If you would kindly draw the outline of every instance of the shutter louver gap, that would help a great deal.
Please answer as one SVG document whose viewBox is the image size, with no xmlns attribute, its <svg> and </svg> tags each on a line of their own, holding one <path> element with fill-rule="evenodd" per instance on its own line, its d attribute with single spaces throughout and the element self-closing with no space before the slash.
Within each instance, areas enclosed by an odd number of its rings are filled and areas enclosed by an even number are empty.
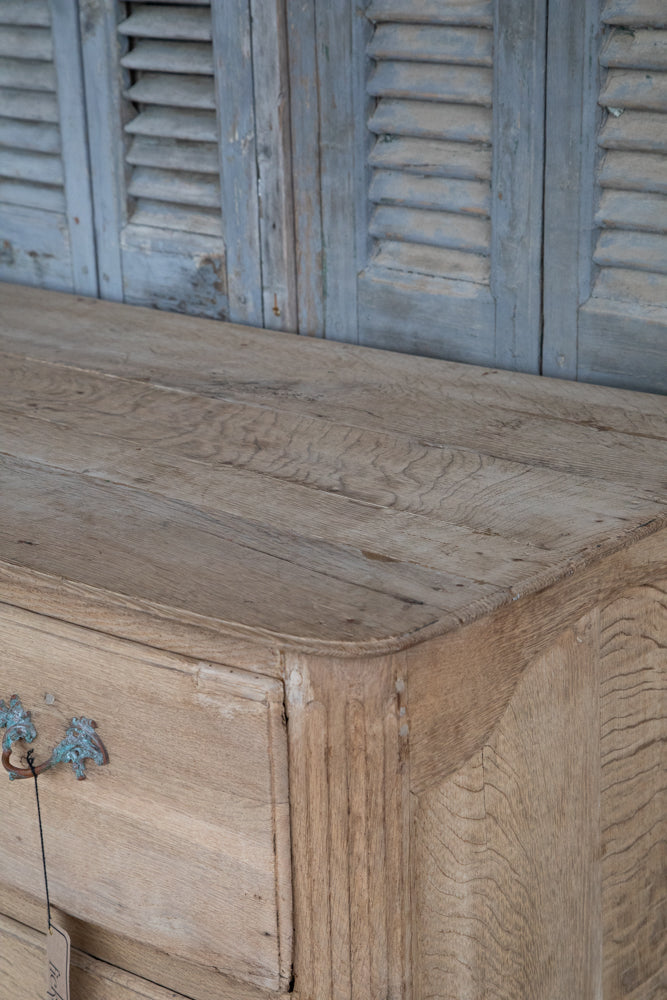
<svg viewBox="0 0 667 1000">
<path fill-rule="evenodd" d="M 481 283 L 489 283 L 491 153 L 493 58 L 492 4 L 478 0 L 420 0 L 414 3 L 376 0 L 366 13 L 376 26 L 367 51 L 374 64 L 367 83 L 367 94 L 377 102 L 367 125 L 376 138 L 368 159 L 372 171 L 368 195 L 372 207 L 368 229 L 375 242 L 373 264 L 386 268 Z"/>
<path fill-rule="evenodd" d="M 53 57 L 49 6 L 47 0 L 4 0 L 0 5 L 0 202 L 14 206 L 60 213 L 65 212 L 58 106 L 56 95 L 56 79 Z"/>
<path fill-rule="evenodd" d="M 129 15 L 118 27 L 119 33 L 127 38 L 130 47 L 120 63 L 131 75 L 131 82 L 123 94 L 133 105 L 137 114 L 124 128 L 131 141 L 125 158 L 130 169 L 128 193 L 133 200 L 131 223 L 221 237 L 221 222 L 218 141 L 211 34 L 210 3 L 140 3 L 128 5 Z"/>
<path fill-rule="evenodd" d="M 599 101 L 607 113 L 598 142 L 604 154 L 599 175 L 599 201 L 595 222 L 601 229 L 594 253 L 594 261 L 600 268 L 593 293 L 594 297 L 664 308 L 667 304 L 667 54 L 667 7 L 656 0 L 613 0 L 605 5 L 601 19 L 611 30 L 599 60 L 605 71 Z"/>
</svg>

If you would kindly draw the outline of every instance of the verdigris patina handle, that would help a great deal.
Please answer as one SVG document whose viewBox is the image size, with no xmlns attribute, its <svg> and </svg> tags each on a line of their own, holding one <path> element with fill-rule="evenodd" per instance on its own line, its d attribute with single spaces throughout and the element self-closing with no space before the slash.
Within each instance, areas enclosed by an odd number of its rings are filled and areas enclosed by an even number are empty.
<svg viewBox="0 0 667 1000">
<path fill-rule="evenodd" d="M 0 699 L 0 729 L 7 729 L 2 741 L 2 765 L 9 773 L 10 780 L 33 777 L 60 763 L 70 763 L 78 780 L 86 779 L 85 761 L 90 760 L 101 766 L 110 762 L 106 748 L 96 731 L 96 723 L 86 718 L 73 718 L 64 738 L 54 749 L 49 759 L 31 768 L 21 768 L 13 766 L 10 760 L 13 744 L 19 741 L 32 743 L 37 735 L 30 713 L 25 711 L 17 695 L 12 695 L 8 705 Z"/>
</svg>

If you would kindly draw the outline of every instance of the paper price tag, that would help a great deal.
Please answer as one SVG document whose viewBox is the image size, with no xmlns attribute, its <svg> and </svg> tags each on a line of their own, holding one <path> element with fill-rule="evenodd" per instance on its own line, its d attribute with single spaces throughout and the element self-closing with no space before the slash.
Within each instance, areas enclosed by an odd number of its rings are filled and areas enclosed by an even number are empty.
<svg viewBox="0 0 667 1000">
<path fill-rule="evenodd" d="M 46 1000 L 70 1000 L 70 956 L 71 944 L 69 934 L 52 923 L 46 936 L 47 940 L 47 977 Z"/>
</svg>

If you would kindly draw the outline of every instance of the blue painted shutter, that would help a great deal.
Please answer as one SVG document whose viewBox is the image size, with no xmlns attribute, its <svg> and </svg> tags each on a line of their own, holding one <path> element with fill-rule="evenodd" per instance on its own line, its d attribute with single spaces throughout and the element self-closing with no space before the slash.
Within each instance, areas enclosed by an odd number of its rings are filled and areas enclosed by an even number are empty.
<svg viewBox="0 0 667 1000">
<path fill-rule="evenodd" d="M 365 88 L 370 99 L 367 195 L 370 244 L 359 287 L 361 341 L 477 360 L 489 357 L 494 339 L 494 308 L 490 287 L 493 59 L 493 15 L 491 2 L 456 4 L 413 3 L 375 0 L 366 12 L 374 27 L 366 50 L 370 60 Z M 451 301 L 450 336 L 443 312 Z M 456 338 L 456 328 L 468 327 L 468 336 Z"/>
<path fill-rule="evenodd" d="M 439 357 L 536 371 L 539 366 L 545 5 L 521 0 L 378 0 L 333 11 L 311 1 L 289 8 L 294 147 L 305 176 L 294 176 L 298 243 L 304 250 L 299 259 L 300 329 L 310 334 Z"/>
<path fill-rule="evenodd" d="M 0 280 L 15 281 L 60 290 L 96 295 L 97 287 L 77 26 L 73 9 L 59 0 L 4 0 L 0 5 Z"/>
<path fill-rule="evenodd" d="M 545 315 L 545 373 L 651 391 L 667 391 L 667 6 L 659 0 L 588 0 L 586 25 L 579 31 L 588 46 L 579 66 L 569 67 L 574 99 L 583 110 L 580 119 L 567 122 L 573 146 L 591 152 L 565 164 L 567 184 L 560 183 L 547 156 L 546 187 L 548 194 L 545 240 L 545 289 L 558 308 Z M 558 232 L 558 219 L 578 214 L 580 237 L 576 244 L 563 249 L 570 267 L 549 267 L 563 235 Z M 576 3 L 573 18 L 582 10 Z M 568 58 L 566 51 L 553 57 Z"/>
</svg>

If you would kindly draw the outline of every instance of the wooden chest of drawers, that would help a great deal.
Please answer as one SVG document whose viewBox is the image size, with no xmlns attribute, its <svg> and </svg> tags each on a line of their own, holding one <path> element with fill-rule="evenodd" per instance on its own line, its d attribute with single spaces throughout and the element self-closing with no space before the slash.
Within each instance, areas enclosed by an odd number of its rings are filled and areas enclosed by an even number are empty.
<svg viewBox="0 0 667 1000">
<path fill-rule="evenodd" d="M 299 1000 L 656 1000 L 665 994 L 665 724 L 667 404 L 662 398 L 326 343 L 11 286 L 0 286 L 1 503 L 0 546 L 0 698 L 17 693 L 34 716 L 43 746 L 54 743 L 73 714 L 94 716 L 111 759 L 81 784 L 63 769 L 40 777 L 52 903 L 73 938 L 73 1000 L 273 1000 L 291 993 Z M 31 1000 L 42 995 L 45 910 L 32 781 L 0 783 L 0 997 Z"/>
</svg>

